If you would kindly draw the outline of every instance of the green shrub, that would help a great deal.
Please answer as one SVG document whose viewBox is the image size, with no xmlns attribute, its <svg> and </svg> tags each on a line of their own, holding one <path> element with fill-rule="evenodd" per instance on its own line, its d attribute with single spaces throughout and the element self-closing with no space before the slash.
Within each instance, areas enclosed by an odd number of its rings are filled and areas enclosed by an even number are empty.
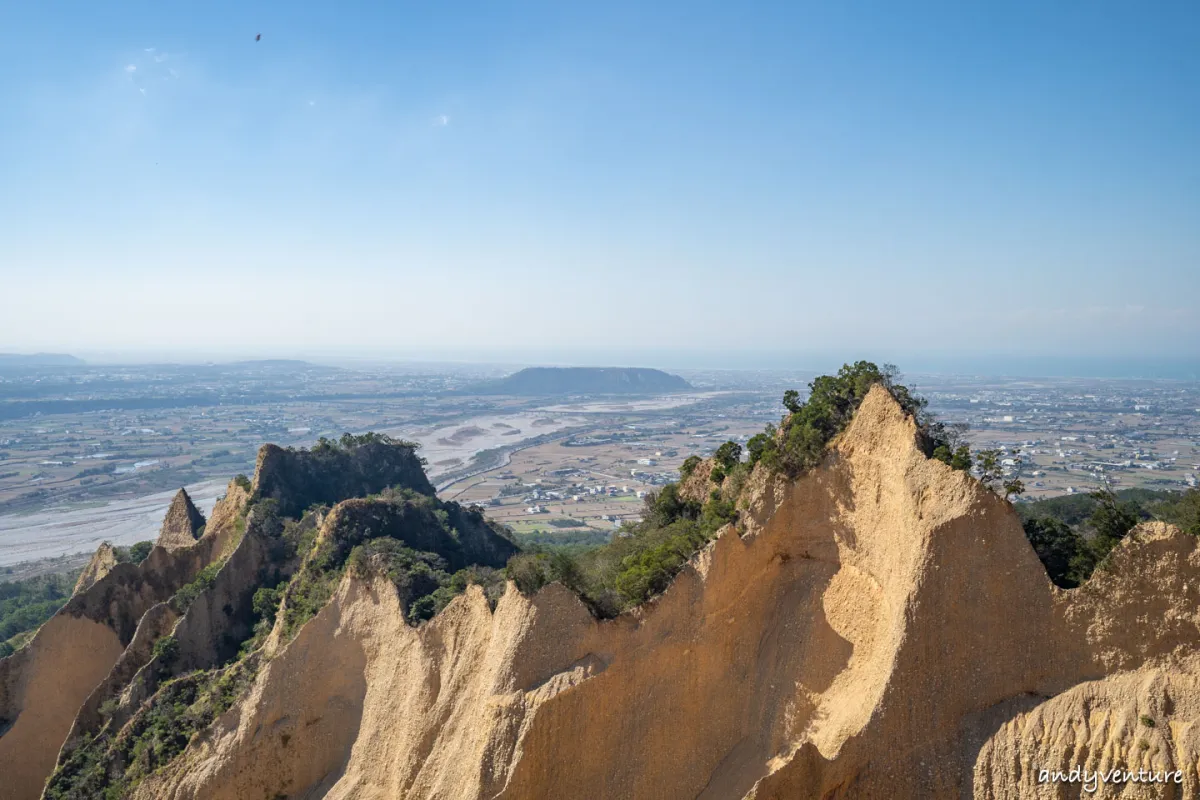
<svg viewBox="0 0 1200 800">
<path fill-rule="evenodd" d="M 686 480 L 694 471 L 697 466 L 701 463 L 702 459 L 698 456 L 693 455 L 686 458 L 679 468 L 679 471 L 682 479 Z"/>
<path fill-rule="evenodd" d="M 723 472 L 727 473 L 736 465 L 740 463 L 742 452 L 742 446 L 732 441 L 727 441 L 718 447 L 714 454 L 713 459 L 716 466 L 720 468 Z"/>
<path fill-rule="evenodd" d="M 168 635 L 160 638 L 156 641 L 152 649 L 153 658 L 165 666 L 170 666 L 177 658 L 179 654 L 179 644 L 175 637 Z"/>
<path fill-rule="evenodd" d="M 1131 501 L 1120 502 L 1111 490 L 1105 489 L 1090 494 L 1099 503 L 1088 519 L 1088 525 L 1095 533 L 1092 543 L 1098 561 L 1103 560 L 1108 554 L 1143 518 L 1143 510 L 1135 503 Z"/>
<path fill-rule="evenodd" d="M 1192 535 L 1200 536 L 1200 489 L 1192 489 L 1179 496 L 1177 500 L 1166 501 L 1159 510 L 1159 517 L 1163 520 L 1176 525 L 1183 531 Z"/>
<path fill-rule="evenodd" d="M 154 542 L 149 540 L 137 542 L 130 547 L 130 558 L 133 563 L 139 563 L 147 557 L 154 546 Z"/>
<path fill-rule="evenodd" d="M 949 444 L 944 443 L 937 445 L 932 454 L 932 458 L 939 460 L 957 470 L 970 472 L 973 464 L 969 446 L 964 444 L 952 449 Z"/>
<path fill-rule="evenodd" d="M 675 575 L 697 550 L 708 540 L 700 525 L 692 521 L 682 520 L 672 524 L 673 530 L 665 540 L 655 546 L 633 553 L 623 559 L 621 571 L 615 576 L 613 588 L 631 605 L 640 604 L 665 590 Z"/>
<path fill-rule="evenodd" d="M 80 800 L 99 797 L 123 798 L 129 795 L 144 778 L 168 763 L 185 749 L 194 734 L 204 729 L 229 708 L 253 681 L 258 665 L 257 659 L 246 659 L 227 668 L 195 672 L 163 684 L 151 700 L 142 707 L 119 733 L 102 729 L 98 735 L 87 734 L 50 777 L 44 795 L 49 800 Z"/>
<path fill-rule="evenodd" d="M 513 581 L 521 592 L 527 594 L 535 593 L 554 579 L 549 569 L 549 554 L 539 552 L 531 552 L 516 555 L 511 558 L 506 566 L 505 571 L 507 578 Z"/>
<path fill-rule="evenodd" d="M 1026 536 L 1046 570 L 1051 581 L 1062 588 L 1072 588 L 1087 580 L 1095 566 L 1096 557 L 1089 543 L 1077 532 L 1059 520 L 1045 517 L 1025 521 L 1023 525 Z"/>
<path fill-rule="evenodd" d="M 561 551 L 524 553 L 510 559 L 506 573 L 523 593 L 530 594 L 556 580 L 576 592 L 597 617 L 607 618 L 640 604 L 665 590 L 677 573 L 697 551 L 705 545 L 722 526 L 736 519 L 735 503 L 716 491 L 704 505 L 679 500 L 677 485 L 667 485 L 662 492 L 646 497 L 646 517 L 643 522 L 625 527 L 610 544 L 576 556 Z"/>
<path fill-rule="evenodd" d="M 148 540 L 138 542 L 128 547 L 114 547 L 114 555 L 117 563 L 128 563 L 139 564 L 148 556 L 154 545 L 153 541 Z"/>
<path fill-rule="evenodd" d="M 218 574 L 226 560 L 222 559 L 203 568 L 191 582 L 180 589 L 171 599 L 172 608 L 179 614 L 185 613 L 194 600 L 214 585 Z"/>
<path fill-rule="evenodd" d="M 282 594 L 282 590 L 275 587 L 262 587 L 257 590 L 252 599 L 252 608 L 255 616 L 261 619 L 273 618 L 278 607 Z"/>
<path fill-rule="evenodd" d="M 685 499 L 679 495 L 679 484 L 668 484 L 659 491 L 649 493 L 644 500 L 643 516 L 648 524 L 655 527 L 663 527 L 678 519 L 684 518 L 693 519 L 698 518 L 702 506 L 694 501 Z"/>
<path fill-rule="evenodd" d="M 18 648 L 15 642 L 21 635 L 34 631 L 57 612 L 70 598 L 80 570 L 67 573 L 60 573 L 40 576 L 23 580 L 0 583 L 0 657 L 4 657 Z"/>
<path fill-rule="evenodd" d="M 751 469 L 761 460 L 765 451 L 769 449 L 773 449 L 777 434 L 776 426 L 768 425 L 763 433 L 756 434 L 749 439 L 746 446 L 747 456 L 747 463 Z"/>
</svg>

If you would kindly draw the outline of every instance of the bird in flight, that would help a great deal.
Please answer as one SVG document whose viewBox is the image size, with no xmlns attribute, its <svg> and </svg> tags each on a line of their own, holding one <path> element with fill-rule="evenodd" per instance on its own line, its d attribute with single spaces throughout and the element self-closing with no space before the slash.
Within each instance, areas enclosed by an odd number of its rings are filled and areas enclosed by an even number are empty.
<svg viewBox="0 0 1200 800">
<path fill-rule="evenodd" d="M 256 35 L 255 40 L 256 42 L 261 40 L 261 33 L 260 33 Z"/>
</svg>

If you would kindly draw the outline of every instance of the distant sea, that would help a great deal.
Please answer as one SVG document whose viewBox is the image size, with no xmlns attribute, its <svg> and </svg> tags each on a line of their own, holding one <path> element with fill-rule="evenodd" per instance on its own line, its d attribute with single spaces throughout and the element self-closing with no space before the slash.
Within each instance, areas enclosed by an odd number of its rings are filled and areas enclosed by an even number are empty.
<svg viewBox="0 0 1200 800">
<path fill-rule="evenodd" d="M 1200 359 L 1186 359 L 1118 357 L 1058 357 L 991 356 L 987 357 L 916 357 L 900 365 L 904 371 L 915 372 L 967 374 L 1001 377 L 1052 377 L 1077 378 L 1200 380 Z"/>
</svg>

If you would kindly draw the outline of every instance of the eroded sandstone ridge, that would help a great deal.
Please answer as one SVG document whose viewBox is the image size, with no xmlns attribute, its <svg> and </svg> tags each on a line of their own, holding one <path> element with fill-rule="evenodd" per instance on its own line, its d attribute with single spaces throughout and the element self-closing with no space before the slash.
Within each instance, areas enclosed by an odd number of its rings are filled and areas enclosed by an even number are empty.
<svg viewBox="0 0 1200 800">
<path fill-rule="evenodd" d="M 915 425 L 884 389 L 875 388 L 819 466 L 792 482 L 757 467 L 742 497 L 743 513 L 683 570 L 664 594 L 631 613 L 599 622 L 571 592 L 556 583 L 527 598 L 511 582 L 493 609 L 481 588 L 473 585 L 430 620 L 415 626 L 395 582 L 376 572 L 346 569 L 314 615 L 297 625 L 287 609 L 312 594 L 285 594 L 269 636 L 250 654 L 219 653 L 218 594 L 201 595 L 178 622 L 146 600 L 129 606 L 141 627 L 66 609 L 28 647 L 0 665 L 0 713 L 18 706 L 63 723 L 30 726 L 17 747 L 8 740 L 27 713 L 0 740 L 0 765 L 34 758 L 34 742 L 57 753 L 85 696 L 95 687 L 124 731 L 145 721 L 137 704 L 186 685 L 189 670 L 229 663 L 233 698 L 172 757 L 129 789 L 140 798 L 733 798 L 975 798 L 1079 797 L 1081 786 L 1038 785 L 1037 768 L 1183 770 L 1183 784 L 1099 788 L 1099 797 L 1198 797 L 1200 556 L 1193 538 L 1165 525 L 1144 525 L 1128 537 L 1087 584 L 1071 592 L 1052 587 L 1009 505 L 970 477 L 922 454 Z M 277 477 L 256 480 L 280 504 L 295 503 L 288 486 L 312 493 L 309 469 L 289 465 Z M 361 500 L 314 518 L 316 555 Z M 22 658 L 93 664 L 78 674 L 45 678 L 48 662 L 16 672 L 7 662 Z M 173 673 L 146 643 L 172 624 L 177 632 Z M 240 546 L 245 577 L 271 562 L 250 532 Z M 2 795 L 35 798 L 49 767 L 39 767 Z M 65 699 L 33 685 L 40 680 L 88 687 Z M 98 712 L 84 704 L 74 733 L 95 727 Z M 267 465 L 293 459 L 268 450 Z M 303 576 L 317 555 L 290 569 Z"/>
<path fill-rule="evenodd" d="M 0 663 L 0 798 L 38 798 L 83 702 L 120 662 L 128 647 L 138 642 L 140 629 L 151 623 L 147 612 L 168 600 L 228 547 L 236 533 L 231 516 L 248 495 L 232 483 L 228 494 L 213 513 L 226 519 L 221 525 L 211 525 L 205 536 L 188 547 L 171 550 L 156 545 L 141 564 L 116 563 L 110 544 L 101 545 L 67 605 L 42 626 L 29 644 Z"/>
</svg>

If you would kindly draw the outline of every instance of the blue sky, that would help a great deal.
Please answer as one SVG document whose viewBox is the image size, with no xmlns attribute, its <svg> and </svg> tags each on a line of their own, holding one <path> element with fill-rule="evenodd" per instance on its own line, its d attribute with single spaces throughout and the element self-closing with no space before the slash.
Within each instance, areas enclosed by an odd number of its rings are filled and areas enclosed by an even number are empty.
<svg viewBox="0 0 1200 800">
<path fill-rule="evenodd" d="M 1194 2 L 830 3 L 379 3 L 157 2 L 37 2 L 0 5 L 0 351 L 476 356 L 609 351 L 830 352 L 895 358 L 918 353 L 1194 357 L 1200 347 L 1200 6 Z"/>
</svg>

